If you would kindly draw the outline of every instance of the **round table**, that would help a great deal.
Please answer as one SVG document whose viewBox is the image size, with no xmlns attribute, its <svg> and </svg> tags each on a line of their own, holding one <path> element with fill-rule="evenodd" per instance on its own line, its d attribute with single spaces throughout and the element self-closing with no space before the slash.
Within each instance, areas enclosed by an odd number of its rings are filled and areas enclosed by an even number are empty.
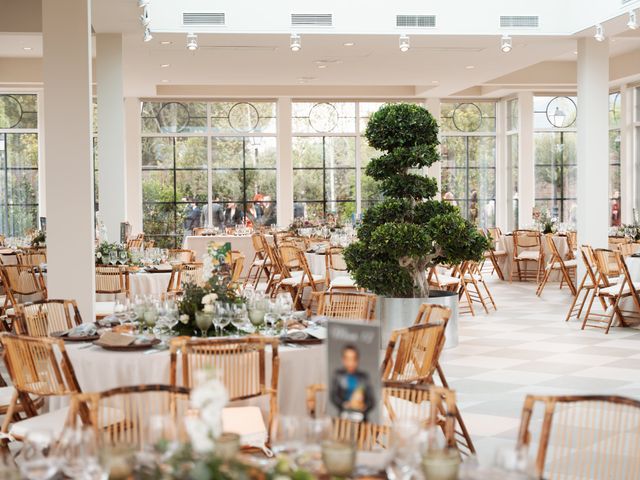
<svg viewBox="0 0 640 480">
<path fill-rule="evenodd" d="M 512 266 L 514 249 L 513 235 L 502 235 L 496 242 L 495 250 L 507 251 L 507 255 L 499 258 L 498 261 L 506 281 L 509 281 Z M 570 251 L 566 236 L 562 235 L 554 235 L 553 240 L 560 255 L 565 259 Z M 546 240 L 543 234 L 541 240 L 543 248 L 545 268 L 552 255 Z M 551 273 L 549 281 L 560 281 L 562 277 L 561 272 L 557 271 Z M 517 276 L 514 271 L 514 280 L 517 280 Z M 532 263 L 528 268 L 533 269 Z"/>
<path fill-rule="evenodd" d="M 140 352 L 118 352 L 110 351 L 85 343 L 76 343 L 66 342 L 66 349 L 80 386 L 83 392 L 101 391 L 118 387 L 145 384 L 168 384 L 170 371 L 170 355 L 168 351 L 149 350 Z M 326 347 L 322 344 L 308 346 L 281 346 L 278 350 L 280 360 L 279 375 L 279 409 L 282 414 L 301 415 L 306 414 L 306 386 L 313 384 L 326 384 Z M 49 404 L 52 411 L 68 404 L 68 397 L 51 397 Z M 271 374 L 271 356 L 269 351 L 266 359 L 268 379 Z M 262 405 L 258 398 L 256 404 Z"/>
</svg>

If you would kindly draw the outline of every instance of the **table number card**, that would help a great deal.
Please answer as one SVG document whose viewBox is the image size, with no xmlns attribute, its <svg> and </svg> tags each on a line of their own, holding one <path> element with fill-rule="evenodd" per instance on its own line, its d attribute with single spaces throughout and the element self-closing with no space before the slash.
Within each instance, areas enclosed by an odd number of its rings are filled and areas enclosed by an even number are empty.
<svg viewBox="0 0 640 480">
<path fill-rule="evenodd" d="M 378 406 L 380 402 L 381 394 L 380 352 L 379 348 L 380 340 L 380 325 L 364 323 L 360 321 L 336 320 L 329 320 L 327 329 L 328 381 L 328 392 L 327 413 L 332 417 L 338 417 L 357 422 L 378 422 L 380 415 Z"/>
</svg>

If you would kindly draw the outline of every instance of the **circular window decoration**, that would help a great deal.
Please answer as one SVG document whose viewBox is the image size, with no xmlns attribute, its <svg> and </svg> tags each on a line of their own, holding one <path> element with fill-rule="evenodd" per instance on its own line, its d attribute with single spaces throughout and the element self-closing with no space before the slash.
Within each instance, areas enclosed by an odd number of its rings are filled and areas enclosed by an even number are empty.
<svg viewBox="0 0 640 480">
<path fill-rule="evenodd" d="M 314 130 L 318 132 L 331 132 L 338 126 L 339 115 L 337 109 L 333 104 L 324 102 L 325 103 L 317 103 L 310 109 L 309 116 L 309 123 Z"/>
<path fill-rule="evenodd" d="M 232 106 L 228 114 L 228 120 L 232 129 L 240 133 L 245 133 L 253 131 L 257 128 L 260 118 L 259 113 L 255 106 L 247 102 L 240 102 Z"/>
<path fill-rule="evenodd" d="M 161 132 L 176 133 L 181 132 L 188 126 L 190 119 L 190 115 L 186 106 L 181 103 L 175 102 L 170 102 L 163 105 L 157 115 L 157 119 Z"/>
<path fill-rule="evenodd" d="M 14 97 L 10 95 L 0 95 L 0 128 L 13 128 L 17 126 L 22 119 L 23 113 L 22 107 L 19 101 Z"/>
<path fill-rule="evenodd" d="M 577 115 L 577 108 L 575 103 L 570 97 L 561 96 L 552 98 L 547 105 L 546 112 L 546 118 L 551 125 L 556 128 L 566 128 L 570 127 L 575 123 Z"/>
<path fill-rule="evenodd" d="M 476 104 L 470 103 L 461 103 L 453 110 L 452 119 L 454 125 L 457 130 L 465 132 L 472 132 L 476 131 L 481 127 L 483 119 L 482 111 L 480 109 Z"/>
<path fill-rule="evenodd" d="M 611 115 L 614 121 L 619 121 L 621 104 L 621 97 L 620 93 L 615 93 L 610 109 L 611 109 Z"/>
</svg>

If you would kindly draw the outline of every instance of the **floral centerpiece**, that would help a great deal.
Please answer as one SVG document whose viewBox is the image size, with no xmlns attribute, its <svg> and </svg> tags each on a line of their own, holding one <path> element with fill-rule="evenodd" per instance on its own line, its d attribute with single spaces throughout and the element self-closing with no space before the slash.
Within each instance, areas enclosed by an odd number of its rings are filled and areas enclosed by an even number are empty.
<svg viewBox="0 0 640 480">
<path fill-rule="evenodd" d="M 304 217 L 298 217 L 293 219 L 288 228 L 288 232 L 297 233 L 301 229 L 319 229 L 325 227 L 332 231 L 343 227 L 343 226 L 339 219 L 334 215 L 329 213 L 325 216 L 319 216 L 312 219 Z"/>
<path fill-rule="evenodd" d="M 557 229 L 558 218 L 552 217 L 547 209 L 534 209 L 533 214 L 533 219 L 538 226 L 539 230 L 544 234 L 555 233 Z"/>
<path fill-rule="evenodd" d="M 110 258 L 112 257 L 112 253 L 115 253 L 115 257 L 117 260 L 117 264 L 124 265 L 132 265 L 131 258 L 128 250 L 125 245 L 118 243 L 112 243 L 105 241 L 97 245 L 95 252 L 95 265 L 110 265 L 111 263 Z"/>
<path fill-rule="evenodd" d="M 32 233 L 30 243 L 31 247 L 37 248 L 40 247 L 44 247 L 46 244 L 46 232 L 42 230 L 36 230 Z"/>
</svg>

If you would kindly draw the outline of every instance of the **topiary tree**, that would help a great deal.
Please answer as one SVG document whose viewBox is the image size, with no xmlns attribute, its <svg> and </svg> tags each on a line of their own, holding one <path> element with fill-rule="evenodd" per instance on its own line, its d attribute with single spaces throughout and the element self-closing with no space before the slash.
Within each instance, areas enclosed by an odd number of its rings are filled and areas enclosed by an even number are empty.
<svg viewBox="0 0 640 480">
<path fill-rule="evenodd" d="M 379 182 L 385 199 L 367 210 L 358 232 L 358 240 L 345 249 L 344 256 L 348 269 L 358 285 L 379 295 L 391 297 L 427 297 L 429 292 L 427 278 L 428 269 L 435 264 L 456 264 L 468 260 L 481 260 L 489 242 L 478 232 L 475 226 L 460 215 L 458 208 L 450 203 L 434 200 L 438 192 L 437 180 L 413 172 L 417 169 L 428 167 L 440 159 L 438 151 L 438 124 L 425 108 L 410 104 L 384 105 L 370 117 L 365 135 L 370 145 L 385 153 L 378 158 L 371 160 L 366 169 L 366 174 Z"/>
</svg>

